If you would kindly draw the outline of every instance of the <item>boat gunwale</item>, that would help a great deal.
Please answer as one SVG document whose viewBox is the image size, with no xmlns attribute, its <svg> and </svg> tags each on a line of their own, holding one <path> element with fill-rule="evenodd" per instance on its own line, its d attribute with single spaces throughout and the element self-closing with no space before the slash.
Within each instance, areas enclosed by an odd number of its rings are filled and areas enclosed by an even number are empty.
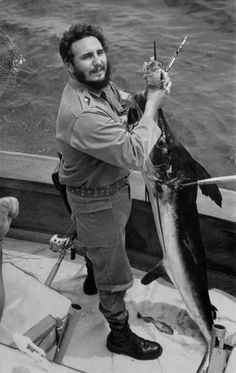
<svg viewBox="0 0 236 373">
<path fill-rule="evenodd" d="M 16 152 L 0 151 L 0 179 L 9 179 L 9 182 L 22 181 L 34 183 L 38 191 L 43 185 L 53 186 L 51 175 L 58 163 L 58 158 L 49 156 L 23 153 Z M 222 209 L 214 204 L 209 197 L 204 196 L 200 191 L 198 194 L 197 203 L 199 214 L 209 216 L 236 223 L 236 211 L 235 207 L 236 195 L 236 191 L 220 188 L 223 199 Z M 140 171 L 131 170 L 130 174 L 131 194 L 132 199 L 144 201 L 145 195 L 145 185 Z M 57 193 L 56 189 L 48 188 L 48 193 L 52 194 Z"/>
</svg>

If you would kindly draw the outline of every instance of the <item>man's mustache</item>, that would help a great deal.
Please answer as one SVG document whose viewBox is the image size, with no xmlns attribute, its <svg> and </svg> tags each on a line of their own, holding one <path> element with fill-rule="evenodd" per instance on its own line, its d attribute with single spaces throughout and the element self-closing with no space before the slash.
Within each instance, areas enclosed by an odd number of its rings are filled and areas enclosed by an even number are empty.
<svg viewBox="0 0 236 373">
<path fill-rule="evenodd" d="M 90 73 L 94 73 L 102 71 L 105 71 L 105 66 L 104 65 L 100 65 L 98 66 L 97 66 L 90 70 Z"/>
</svg>

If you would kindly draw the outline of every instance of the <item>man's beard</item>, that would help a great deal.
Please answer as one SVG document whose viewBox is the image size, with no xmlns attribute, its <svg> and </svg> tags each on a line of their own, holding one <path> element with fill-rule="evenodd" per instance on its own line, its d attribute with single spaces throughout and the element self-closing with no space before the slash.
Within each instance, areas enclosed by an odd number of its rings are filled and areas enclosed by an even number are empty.
<svg viewBox="0 0 236 373">
<path fill-rule="evenodd" d="M 105 76 L 102 80 L 96 81 L 91 81 L 87 80 L 85 75 L 83 72 L 78 70 L 74 68 L 74 75 L 77 79 L 80 82 L 86 85 L 91 88 L 100 90 L 106 87 L 108 84 L 110 80 L 110 70 L 111 72 L 110 64 L 111 63 L 107 62 L 107 67 L 106 71 Z"/>
</svg>

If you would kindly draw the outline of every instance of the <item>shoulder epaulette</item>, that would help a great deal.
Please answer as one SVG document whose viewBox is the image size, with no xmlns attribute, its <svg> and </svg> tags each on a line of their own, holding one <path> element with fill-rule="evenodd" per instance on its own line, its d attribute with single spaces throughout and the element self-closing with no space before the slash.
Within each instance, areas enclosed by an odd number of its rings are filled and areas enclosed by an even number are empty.
<svg viewBox="0 0 236 373">
<path fill-rule="evenodd" d="M 83 111 L 87 109 L 95 106 L 92 98 L 88 91 L 80 89 L 78 89 L 76 90 L 78 101 L 79 99 L 79 104 L 77 101 L 72 107 L 71 105 L 71 110 L 76 117 L 78 117 L 81 113 Z"/>
</svg>

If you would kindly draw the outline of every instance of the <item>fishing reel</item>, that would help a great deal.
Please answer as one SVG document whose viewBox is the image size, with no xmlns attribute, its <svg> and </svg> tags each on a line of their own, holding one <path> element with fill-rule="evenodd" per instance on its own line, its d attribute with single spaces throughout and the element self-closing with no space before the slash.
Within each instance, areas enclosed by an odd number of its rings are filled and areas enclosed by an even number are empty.
<svg viewBox="0 0 236 373">
<path fill-rule="evenodd" d="M 49 248 L 54 252 L 59 252 L 59 254 L 63 256 L 70 251 L 71 259 L 72 260 L 74 260 L 75 259 L 76 251 L 75 247 L 73 243 L 72 237 L 68 236 L 63 236 L 59 234 L 56 234 L 52 236 L 49 243 Z"/>
</svg>

